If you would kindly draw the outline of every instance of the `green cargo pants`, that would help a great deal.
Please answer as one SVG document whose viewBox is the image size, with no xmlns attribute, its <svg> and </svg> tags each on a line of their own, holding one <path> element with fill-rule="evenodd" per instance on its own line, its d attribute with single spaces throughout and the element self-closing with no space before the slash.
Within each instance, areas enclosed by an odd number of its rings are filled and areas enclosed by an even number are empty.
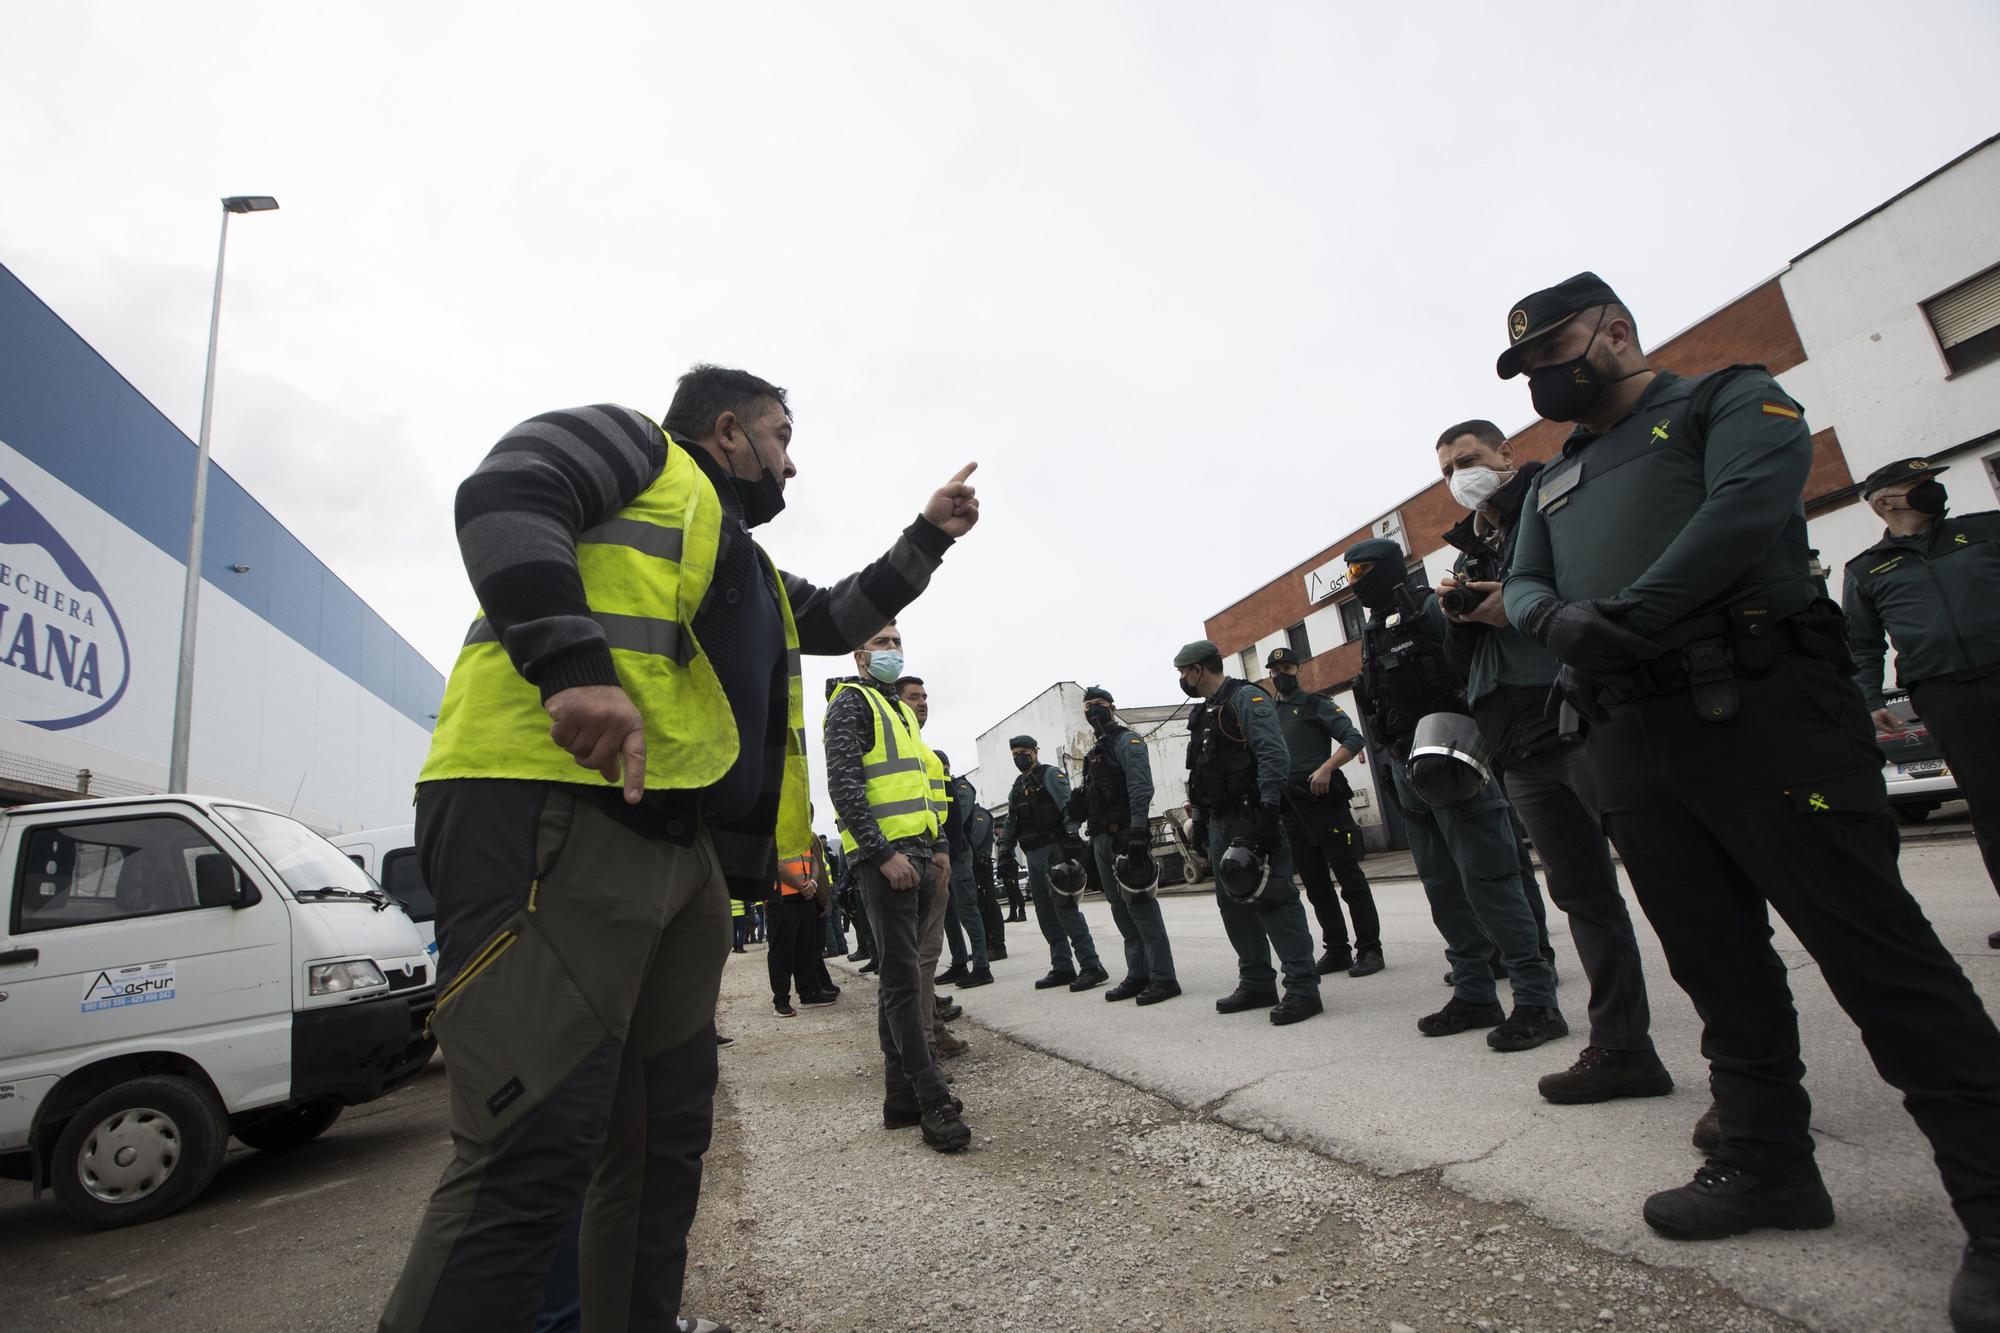
<svg viewBox="0 0 2000 1333">
<path fill-rule="evenodd" d="M 418 857 L 436 897 L 441 989 L 433 1023 L 446 1063 L 453 1156 L 427 1207 L 380 1326 L 387 1333 L 529 1329 L 559 1237 L 581 1203 L 583 1326 L 587 1333 L 668 1330 L 677 1316 L 686 1251 L 711 1129 L 716 1070 L 714 1012 L 730 940 L 729 896 L 705 825 L 696 826 L 689 846 L 650 835 L 576 788 L 526 782 L 452 781 L 422 786 L 417 807 Z"/>
</svg>

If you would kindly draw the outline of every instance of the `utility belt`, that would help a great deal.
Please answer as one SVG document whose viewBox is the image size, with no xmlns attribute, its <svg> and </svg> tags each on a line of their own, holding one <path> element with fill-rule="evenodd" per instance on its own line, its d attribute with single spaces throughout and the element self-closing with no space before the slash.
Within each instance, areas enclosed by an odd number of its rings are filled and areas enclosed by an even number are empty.
<svg viewBox="0 0 2000 1333">
<path fill-rule="evenodd" d="M 1722 612 L 1679 626 L 1679 647 L 1619 675 L 1594 678 L 1599 705 L 1615 705 L 1688 691 L 1696 716 L 1708 722 L 1727 722 L 1740 711 L 1740 680 L 1768 676 L 1781 654 L 1799 654 L 1819 658 L 1851 672 L 1853 662 L 1847 648 L 1845 616 L 1836 603 L 1822 597 L 1785 620 L 1771 618 L 1767 603 L 1741 602 Z"/>
</svg>

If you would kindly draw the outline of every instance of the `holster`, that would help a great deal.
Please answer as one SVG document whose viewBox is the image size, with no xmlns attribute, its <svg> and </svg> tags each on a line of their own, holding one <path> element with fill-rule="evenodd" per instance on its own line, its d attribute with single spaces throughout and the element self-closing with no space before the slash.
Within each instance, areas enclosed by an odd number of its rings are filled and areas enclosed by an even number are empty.
<svg viewBox="0 0 2000 1333">
<path fill-rule="evenodd" d="M 1720 722 L 1732 719 L 1740 708 L 1740 698 L 1736 670 L 1726 640 L 1720 637 L 1693 641 L 1681 650 L 1695 712 L 1703 721 Z"/>
</svg>

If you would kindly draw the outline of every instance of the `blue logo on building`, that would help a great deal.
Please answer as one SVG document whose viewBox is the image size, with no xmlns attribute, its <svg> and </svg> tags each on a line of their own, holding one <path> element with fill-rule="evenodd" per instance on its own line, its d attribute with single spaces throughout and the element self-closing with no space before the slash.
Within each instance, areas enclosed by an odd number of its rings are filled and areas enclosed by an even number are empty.
<svg viewBox="0 0 2000 1333">
<path fill-rule="evenodd" d="M 120 701 L 129 683 L 131 660 L 126 635 L 101 582 L 49 520 L 9 483 L 0 479 L 0 695 L 8 712 L 24 722 L 53 731 L 76 727 L 103 716 Z"/>
</svg>

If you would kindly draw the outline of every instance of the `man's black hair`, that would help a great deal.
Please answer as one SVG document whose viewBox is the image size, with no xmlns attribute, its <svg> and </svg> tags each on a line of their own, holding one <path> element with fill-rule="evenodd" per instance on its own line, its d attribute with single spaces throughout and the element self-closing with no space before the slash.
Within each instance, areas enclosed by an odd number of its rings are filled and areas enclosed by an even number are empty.
<svg viewBox="0 0 2000 1333">
<path fill-rule="evenodd" d="M 1222 658 L 1219 653 L 1210 656 L 1195 664 L 1205 670 L 1214 672 L 1218 674 L 1226 674 Z"/>
<path fill-rule="evenodd" d="M 704 363 L 695 365 L 679 379 L 677 390 L 662 424 L 669 433 L 695 441 L 712 435 L 720 415 L 727 411 L 744 419 L 760 400 L 776 401 L 789 421 L 791 417 L 785 390 L 748 372 Z"/>
<path fill-rule="evenodd" d="M 1436 447 L 1443 448 L 1461 436 L 1472 435 L 1482 443 L 1496 448 L 1506 444 L 1506 434 L 1494 423 L 1485 419 L 1471 419 L 1451 426 L 1441 433 L 1437 440 Z"/>
<path fill-rule="evenodd" d="M 906 675 L 896 679 L 893 683 L 894 687 L 899 690 L 910 685 L 925 685 L 924 679 L 911 675 Z"/>
</svg>

